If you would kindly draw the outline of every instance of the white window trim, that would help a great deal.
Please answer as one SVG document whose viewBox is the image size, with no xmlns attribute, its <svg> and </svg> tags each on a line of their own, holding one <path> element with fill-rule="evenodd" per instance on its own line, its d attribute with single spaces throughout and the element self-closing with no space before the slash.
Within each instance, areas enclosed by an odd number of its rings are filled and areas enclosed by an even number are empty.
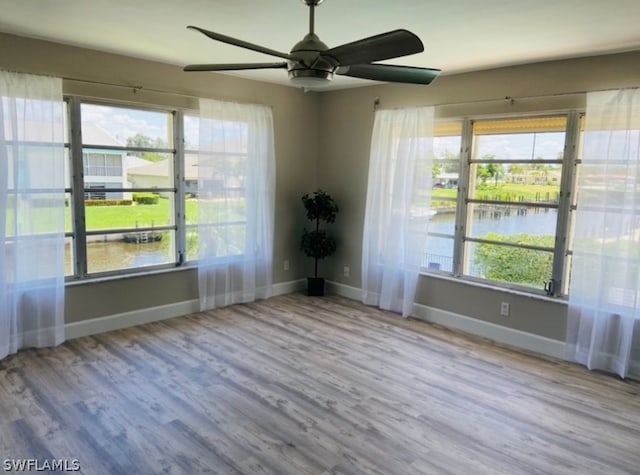
<svg viewBox="0 0 640 475">
<path fill-rule="evenodd" d="M 539 298 L 549 298 L 555 300 L 566 300 L 568 269 L 570 235 L 570 220 L 573 209 L 573 199 L 578 165 L 579 121 L 585 110 L 577 109 L 563 110 L 543 111 L 513 114 L 476 115 L 467 117 L 452 117 L 440 118 L 441 121 L 462 122 L 458 188 L 453 245 L 453 268 L 452 272 L 425 268 L 420 271 L 422 275 L 469 283 L 497 290 L 507 291 Z M 568 117 L 565 132 L 565 149 L 563 154 L 559 201 L 557 207 L 558 218 L 556 228 L 552 270 L 550 281 L 555 285 L 552 292 L 520 285 L 501 282 L 471 276 L 463 274 L 465 242 L 465 230 L 469 205 L 468 192 L 470 176 L 474 121 L 484 120 L 517 119 L 562 115 Z M 438 233 L 429 233 L 432 237 Z"/>
<path fill-rule="evenodd" d="M 70 162 L 70 187 L 64 192 L 71 193 L 70 206 L 72 210 L 72 231 L 65 233 L 65 238 L 71 238 L 73 253 L 72 274 L 65 277 L 66 284 L 109 280 L 165 272 L 185 265 L 186 247 L 185 229 L 184 178 L 184 115 L 194 111 L 188 110 L 114 100 L 98 99 L 66 94 L 64 98 L 68 105 L 67 112 L 69 136 L 68 148 Z M 81 104 L 93 104 L 162 112 L 172 115 L 172 125 L 173 149 L 150 149 L 134 147 L 122 147 L 123 150 L 138 150 L 173 154 L 173 165 L 174 183 L 173 187 L 148 189 L 139 187 L 133 188 L 118 188 L 118 191 L 165 191 L 174 193 L 173 225 L 154 227 L 154 230 L 174 230 L 174 261 L 164 264 L 129 268 L 102 272 L 88 273 L 88 265 L 86 245 L 87 236 L 96 233 L 85 229 L 84 182 L 83 144 L 81 138 Z M 100 234 L 112 234 L 118 231 L 110 229 L 100 231 Z M 104 192 L 113 191 L 105 187 Z M 104 147 L 110 150 L 118 147 Z M 96 148 L 89 143 L 91 149 Z"/>
</svg>

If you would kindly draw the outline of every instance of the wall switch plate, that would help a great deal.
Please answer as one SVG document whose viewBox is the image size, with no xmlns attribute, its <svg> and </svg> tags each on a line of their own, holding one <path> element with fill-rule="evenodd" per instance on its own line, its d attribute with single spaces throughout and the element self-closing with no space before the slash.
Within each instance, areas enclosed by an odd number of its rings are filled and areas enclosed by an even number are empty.
<svg viewBox="0 0 640 475">
<path fill-rule="evenodd" d="M 343 273 L 344 277 L 349 277 L 350 275 L 350 270 L 349 266 L 344 266 L 343 269 Z"/>
<path fill-rule="evenodd" d="M 288 271 L 290 268 L 290 264 L 289 260 L 284 260 L 283 267 L 285 271 Z"/>
<path fill-rule="evenodd" d="M 510 308 L 510 304 L 507 302 L 502 302 L 500 308 L 500 315 L 503 316 L 509 316 Z"/>
</svg>

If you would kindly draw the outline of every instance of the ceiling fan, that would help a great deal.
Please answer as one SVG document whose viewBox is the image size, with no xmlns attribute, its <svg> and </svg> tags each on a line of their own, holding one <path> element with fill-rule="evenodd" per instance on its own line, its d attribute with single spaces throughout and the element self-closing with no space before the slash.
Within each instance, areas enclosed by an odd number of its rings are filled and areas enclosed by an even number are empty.
<svg viewBox="0 0 640 475">
<path fill-rule="evenodd" d="M 410 55 L 424 51 L 424 47 L 421 41 L 415 34 L 403 29 L 394 30 L 331 48 L 321 41 L 314 31 L 314 9 L 325 0 L 300 0 L 310 8 L 309 21 L 309 32 L 302 40 L 295 44 L 289 54 L 193 26 L 187 27 L 198 31 L 210 38 L 228 44 L 282 58 L 288 61 L 265 63 L 199 64 L 185 66 L 183 71 L 230 71 L 264 69 L 287 69 L 291 81 L 294 85 L 306 88 L 315 88 L 328 85 L 335 74 L 378 81 L 428 85 L 441 73 L 438 69 L 403 66 L 375 63 L 379 61 Z"/>
</svg>

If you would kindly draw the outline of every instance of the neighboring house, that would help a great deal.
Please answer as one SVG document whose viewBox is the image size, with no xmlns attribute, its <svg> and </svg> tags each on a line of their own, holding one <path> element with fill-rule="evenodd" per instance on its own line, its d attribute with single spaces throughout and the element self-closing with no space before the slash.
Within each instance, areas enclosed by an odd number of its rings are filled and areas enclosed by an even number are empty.
<svg viewBox="0 0 640 475">
<path fill-rule="evenodd" d="M 106 188 L 126 188 L 131 186 L 126 179 L 126 152 L 121 150 L 108 150 L 101 147 L 122 147 L 123 145 L 106 131 L 98 126 L 84 124 L 82 130 L 83 142 L 91 145 L 83 148 L 83 171 L 85 188 L 92 189 L 85 192 L 85 199 L 131 199 L 131 193 L 121 192 L 110 192 L 100 191 Z M 31 167 L 44 166 L 48 158 L 49 151 L 37 145 L 26 147 L 21 147 L 21 152 L 28 160 L 21 162 Z M 30 143 L 36 144 L 50 140 L 47 130 L 39 124 L 31 122 L 25 122 L 24 126 L 28 127 L 29 132 L 27 136 L 20 130 L 20 136 Z M 26 170 L 17 172 L 18 185 L 24 187 L 38 188 L 40 185 L 31 178 L 29 183 L 21 183 L 22 177 L 31 176 L 38 177 L 38 174 L 27 174 Z M 65 160 L 65 173 L 67 185 L 71 173 L 68 167 L 69 163 Z M 91 148 L 92 144 L 101 148 Z M 9 177 L 13 177 L 13 173 L 9 173 Z M 150 162 L 139 159 L 146 163 Z M 140 166 L 141 162 L 135 165 Z"/>
<path fill-rule="evenodd" d="M 188 193 L 191 197 L 195 197 L 197 195 L 198 183 L 198 156 L 194 154 L 190 154 L 186 153 L 185 156 L 185 178 L 184 176 L 185 184 L 185 193 Z"/>
<path fill-rule="evenodd" d="M 458 173 L 450 173 L 444 172 L 437 175 L 435 179 L 434 188 L 456 188 L 458 185 L 458 177 L 459 179 Z"/>
<path fill-rule="evenodd" d="M 138 167 L 149 165 L 153 163 L 153 162 L 135 155 L 126 155 L 125 160 L 127 173 L 132 169 Z"/>
<path fill-rule="evenodd" d="M 131 162 L 127 172 L 127 178 L 133 188 L 165 188 L 174 186 L 170 177 L 173 177 L 173 170 L 170 168 L 171 162 L 166 160 L 155 162 L 150 162 L 142 159 L 143 163 L 135 165 Z M 185 154 L 185 192 L 194 196 L 197 192 L 198 175 L 197 164 L 198 159 L 197 155 L 191 154 Z"/>
<path fill-rule="evenodd" d="M 560 185 L 561 171 L 559 170 L 531 170 L 527 169 L 519 173 L 508 173 L 507 178 L 511 183 L 530 185 Z"/>
<path fill-rule="evenodd" d="M 89 146 L 83 148 L 83 170 L 85 187 L 92 191 L 85 191 L 85 199 L 131 199 L 131 192 L 110 192 L 100 191 L 109 188 L 126 188 L 130 186 L 126 179 L 126 151 L 118 150 L 93 149 Z M 104 146 L 123 147 L 124 145 L 102 128 L 94 125 L 82 124 L 83 143 L 87 144 Z"/>
<path fill-rule="evenodd" d="M 170 167 L 171 163 L 165 160 L 156 162 L 147 162 L 141 166 L 130 167 L 127 171 L 127 177 L 132 187 L 139 188 L 171 188 L 173 185 L 171 178 L 174 172 Z M 184 178 L 185 184 L 185 193 L 193 197 L 197 195 L 198 185 L 198 155 L 186 153 L 185 156 Z M 244 187 L 244 182 L 240 177 L 224 175 L 213 172 L 210 177 L 202 178 L 213 183 L 214 188 L 221 190 L 227 190 L 238 189 Z M 240 161 L 240 167 L 244 166 L 244 162 Z"/>
</svg>

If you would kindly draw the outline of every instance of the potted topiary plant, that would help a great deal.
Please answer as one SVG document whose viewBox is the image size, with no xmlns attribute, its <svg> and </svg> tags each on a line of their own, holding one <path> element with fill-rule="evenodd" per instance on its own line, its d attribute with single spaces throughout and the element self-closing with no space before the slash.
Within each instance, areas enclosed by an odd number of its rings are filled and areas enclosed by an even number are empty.
<svg viewBox="0 0 640 475">
<path fill-rule="evenodd" d="M 305 227 L 301 240 L 300 248 L 308 257 L 312 257 L 315 261 L 314 270 L 314 277 L 308 277 L 308 295 L 313 296 L 320 296 L 324 295 L 324 278 L 318 277 L 318 261 L 334 253 L 336 249 L 336 240 L 327 234 L 326 230 L 320 229 L 320 222 L 333 223 L 339 210 L 337 205 L 329 194 L 319 189 L 314 192 L 313 196 L 306 194 L 302 196 L 302 200 L 308 220 L 315 221 L 315 230 L 308 231 Z"/>
</svg>

